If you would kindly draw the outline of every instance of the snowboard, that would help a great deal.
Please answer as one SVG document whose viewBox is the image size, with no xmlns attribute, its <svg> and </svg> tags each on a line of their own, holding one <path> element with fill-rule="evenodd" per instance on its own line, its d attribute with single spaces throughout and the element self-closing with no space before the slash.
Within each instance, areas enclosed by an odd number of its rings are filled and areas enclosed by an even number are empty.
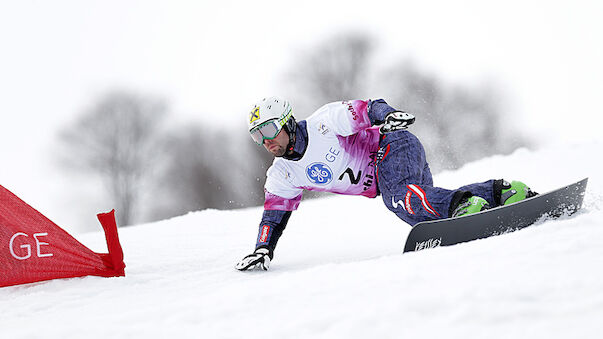
<svg viewBox="0 0 603 339">
<path fill-rule="evenodd" d="M 460 217 L 421 222 L 415 225 L 409 234 L 403 252 L 415 251 L 442 246 L 447 246 L 511 232 L 527 227 L 537 222 L 557 218 L 564 215 L 571 215 L 581 208 L 587 184 L 588 177 L 573 184 L 511 204 Z"/>
</svg>

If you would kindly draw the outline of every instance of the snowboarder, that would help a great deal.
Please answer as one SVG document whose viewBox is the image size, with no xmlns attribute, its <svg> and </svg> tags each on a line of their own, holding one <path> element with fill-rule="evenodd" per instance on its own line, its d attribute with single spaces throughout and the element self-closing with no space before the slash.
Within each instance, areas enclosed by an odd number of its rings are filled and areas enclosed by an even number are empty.
<svg viewBox="0 0 603 339">
<path fill-rule="evenodd" d="M 388 209 L 412 226 L 422 221 L 461 216 L 497 206 L 509 204 L 535 195 L 526 185 L 519 181 L 507 182 L 501 179 L 472 184 L 453 190 L 435 187 L 423 147 L 418 138 L 406 129 L 416 120 L 412 114 L 392 108 L 383 99 L 373 100 L 354 100 L 330 103 L 323 106 L 305 120 L 297 122 L 293 116 L 290 104 L 281 98 L 272 97 L 263 99 L 255 105 L 248 117 L 248 125 L 252 139 L 276 157 L 268 171 L 265 186 L 264 212 L 259 228 L 255 251 L 241 260 L 236 266 L 237 270 L 268 269 L 277 243 L 293 211 L 297 209 L 304 189 L 352 195 L 360 195 L 373 198 L 380 194 Z"/>
</svg>

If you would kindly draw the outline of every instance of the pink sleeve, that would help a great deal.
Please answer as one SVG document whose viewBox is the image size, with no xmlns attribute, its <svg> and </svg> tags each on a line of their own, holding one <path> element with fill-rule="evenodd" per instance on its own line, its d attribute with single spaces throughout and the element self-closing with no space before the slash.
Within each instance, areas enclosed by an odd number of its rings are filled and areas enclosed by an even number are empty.
<svg viewBox="0 0 603 339">
<path fill-rule="evenodd" d="M 348 104 L 348 109 L 350 112 L 350 124 L 352 128 L 353 133 L 357 133 L 358 131 L 366 129 L 372 126 L 369 118 L 367 109 L 368 107 L 368 101 L 358 100 L 352 100 L 347 102 Z"/>
<path fill-rule="evenodd" d="M 265 190 L 265 197 L 264 210 L 276 210 L 289 211 L 293 211 L 297 209 L 301 201 L 302 195 L 301 193 L 297 196 L 291 199 L 284 198 L 273 194 Z"/>
<path fill-rule="evenodd" d="M 369 128 L 372 126 L 367 110 L 369 101 L 357 100 L 350 100 L 331 103 L 324 106 L 325 121 L 329 127 L 333 129 L 336 134 L 343 136 L 348 136 Z"/>
</svg>

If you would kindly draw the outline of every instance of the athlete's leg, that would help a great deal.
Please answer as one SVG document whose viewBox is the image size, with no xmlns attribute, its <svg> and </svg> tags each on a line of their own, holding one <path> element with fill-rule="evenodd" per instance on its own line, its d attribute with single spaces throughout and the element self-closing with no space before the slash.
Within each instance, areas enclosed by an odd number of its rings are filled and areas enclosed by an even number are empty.
<svg viewBox="0 0 603 339">
<path fill-rule="evenodd" d="M 378 185 L 386 206 L 400 218 L 411 225 L 423 221 L 449 217 L 449 208 L 456 191 L 434 187 L 430 170 L 426 158 L 424 149 L 419 140 L 411 133 L 407 131 L 399 131 L 385 135 L 380 142 L 380 158 L 377 162 Z"/>
</svg>

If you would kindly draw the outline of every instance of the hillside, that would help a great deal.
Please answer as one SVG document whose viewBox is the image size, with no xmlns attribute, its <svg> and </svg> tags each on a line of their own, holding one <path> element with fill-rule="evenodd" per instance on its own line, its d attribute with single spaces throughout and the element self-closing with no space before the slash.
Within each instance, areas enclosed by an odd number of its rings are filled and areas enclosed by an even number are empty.
<svg viewBox="0 0 603 339">
<path fill-rule="evenodd" d="M 518 232 L 455 246 L 401 255 L 404 241 L 410 228 L 385 208 L 380 199 L 341 196 L 305 201 L 293 215 L 276 251 L 271 270 L 267 272 L 237 272 L 233 265 L 253 248 L 262 211 L 258 208 L 230 211 L 206 210 L 160 222 L 119 229 L 126 265 L 126 278 L 107 278 L 90 277 L 55 281 L 0 289 L 0 338 L 413 338 L 600 338 L 603 334 L 603 246 L 603 215 L 601 208 L 603 193 L 603 161 L 600 156 L 600 142 L 553 146 L 536 151 L 519 150 L 508 156 L 495 156 L 469 164 L 457 171 L 441 173 L 435 177 L 435 185 L 451 188 L 472 182 L 501 177 L 526 181 L 535 191 L 544 192 L 585 177 L 591 177 L 583 210 L 573 217 L 543 223 Z M 105 251 L 103 235 L 99 232 L 75 236 L 95 251 Z"/>
</svg>

